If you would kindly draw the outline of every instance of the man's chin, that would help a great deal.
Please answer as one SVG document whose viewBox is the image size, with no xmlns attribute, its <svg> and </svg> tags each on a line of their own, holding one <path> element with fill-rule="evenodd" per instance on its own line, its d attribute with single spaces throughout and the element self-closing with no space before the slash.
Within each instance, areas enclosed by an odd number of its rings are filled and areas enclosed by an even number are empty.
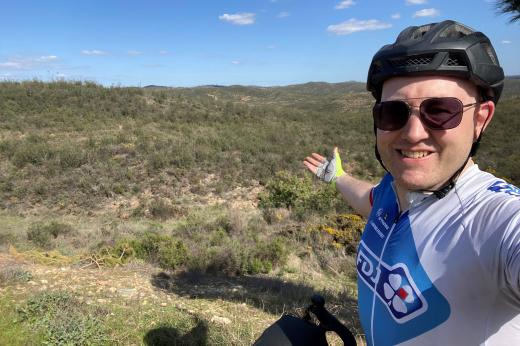
<svg viewBox="0 0 520 346">
<path fill-rule="evenodd" d="M 394 180 L 398 188 L 402 190 L 409 191 L 433 191 L 437 190 L 437 184 L 431 184 L 431 183 L 419 178 L 413 179 L 409 179 L 399 178 Z"/>
</svg>

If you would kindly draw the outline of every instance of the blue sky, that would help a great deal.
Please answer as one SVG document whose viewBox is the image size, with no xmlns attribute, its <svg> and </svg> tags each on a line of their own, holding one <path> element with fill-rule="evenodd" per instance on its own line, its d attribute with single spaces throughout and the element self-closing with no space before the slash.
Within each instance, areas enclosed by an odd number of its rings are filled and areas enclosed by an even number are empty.
<svg viewBox="0 0 520 346">
<path fill-rule="evenodd" d="M 151 84 L 171 86 L 192 86 L 210 84 L 230 85 L 234 84 L 267 86 L 303 83 L 311 81 L 339 82 L 352 80 L 365 82 L 368 66 L 373 55 L 382 45 L 393 42 L 400 31 L 407 26 L 454 19 L 487 34 L 493 42 L 501 63 L 507 75 L 520 75 L 520 23 L 509 23 L 509 16 L 496 14 L 493 0 L 346 0 L 206 0 L 136 1 L 132 0 L 36 1 L 5 1 L 1 4 L 0 37 L 0 80 L 41 79 L 90 80 L 104 85 L 143 86 Z"/>
</svg>

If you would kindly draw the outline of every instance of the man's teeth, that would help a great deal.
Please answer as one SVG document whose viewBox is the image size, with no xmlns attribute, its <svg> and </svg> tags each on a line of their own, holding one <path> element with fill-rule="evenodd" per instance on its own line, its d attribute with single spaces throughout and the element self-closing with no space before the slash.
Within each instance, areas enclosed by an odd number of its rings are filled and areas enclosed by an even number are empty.
<svg viewBox="0 0 520 346">
<path fill-rule="evenodd" d="M 424 157 L 430 154 L 428 153 L 430 152 L 422 151 L 407 151 L 401 150 L 401 154 L 406 157 L 415 159 Z"/>
</svg>

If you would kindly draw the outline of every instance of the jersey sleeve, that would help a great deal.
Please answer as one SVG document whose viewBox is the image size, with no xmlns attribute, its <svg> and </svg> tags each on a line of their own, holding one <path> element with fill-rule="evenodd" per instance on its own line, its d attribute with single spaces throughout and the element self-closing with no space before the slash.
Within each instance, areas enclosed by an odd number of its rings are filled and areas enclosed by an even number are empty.
<svg viewBox="0 0 520 346">
<path fill-rule="evenodd" d="M 501 282 L 504 291 L 520 308 L 520 209 L 510 218 L 505 226 L 505 228 L 499 250 L 499 268 L 502 272 L 503 283 Z"/>
</svg>

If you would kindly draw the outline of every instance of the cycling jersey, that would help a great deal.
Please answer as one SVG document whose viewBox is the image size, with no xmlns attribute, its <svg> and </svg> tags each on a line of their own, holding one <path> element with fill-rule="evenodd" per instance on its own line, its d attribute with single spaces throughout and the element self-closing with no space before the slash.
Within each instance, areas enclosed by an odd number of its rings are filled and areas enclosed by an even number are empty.
<svg viewBox="0 0 520 346">
<path fill-rule="evenodd" d="M 359 314 L 368 345 L 520 345 L 520 190 L 472 165 L 458 180 L 453 190 L 441 200 L 431 194 L 414 200 L 408 210 L 401 212 L 393 186 L 393 179 L 389 173 L 372 191 L 373 205 L 358 250 L 357 261 Z"/>
</svg>

